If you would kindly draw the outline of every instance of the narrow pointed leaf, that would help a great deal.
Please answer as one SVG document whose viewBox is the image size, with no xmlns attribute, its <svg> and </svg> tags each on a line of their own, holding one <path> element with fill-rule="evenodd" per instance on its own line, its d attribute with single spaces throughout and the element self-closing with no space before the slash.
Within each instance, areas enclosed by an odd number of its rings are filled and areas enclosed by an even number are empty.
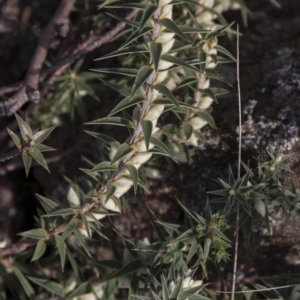
<svg viewBox="0 0 300 300">
<path fill-rule="evenodd" d="M 116 153 L 111 162 L 111 166 L 113 164 L 124 156 L 128 154 L 133 151 L 131 147 L 128 144 L 124 143 L 118 148 L 118 149 Z"/>
<path fill-rule="evenodd" d="M 92 292 L 93 292 L 92 286 L 90 282 L 84 282 L 79 286 L 69 295 L 67 299 L 74 299 L 76 296 L 76 299 L 80 299 L 80 296 L 85 296 L 83 295 L 88 294 Z"/>
<path fill-rule="evenodd" d="M 108 184 L 107 188 L 106 197 L 106 201 L 107 201 L 111 198 L 114 193 L 116 189 L 116 187 L 110 184 Z"/>
<path fill-rule="evenodd" d="M 150 50 L 152 57 L 155 70 L 157 71 L 161 54 L 162 50 L 162 44 L 160 43 L 151 42 L 150 45 Z"/>
<path fill-rule="evenodd" d="M 39 228 L 40 229 L 35 229 L 23 232 L 18 235 L 20 235 L 24 237 L 28 237 L 34 239 L 42 239 L 47 238 L 47 231 L 45 229 Z"/>
<path fill-rule="evenodd" d="M 46 245 L 44 241 L 40 240 L 37 244 L 32 258 L 31 261 L 32 262 L 39 259 L 44 253 L 46 249 Z"/>
<path fill-rule="evenodd" d="M 153 85 L 153 88 L 162 94 L 167 98 L 178 108 L 180 108 L 179 104 L 178 103 L 178 102 L 174 96 L 166 86 L 162 84 L 156 84 L 158 85 Z"/>
<path fill-rule="evenodd" d="M 7 130 L 9 134 L 16 146 L 20 149 L 22 145 L 22 141 L 20 136 L 16 133 L 8 128 L 7 129 Z"/>
<path fill-rule="evenodd" d="M 51 212 L 60 208 L 61 208 L 61 205 L 54 201 L 50 199 L 45 197 L 38 194 L 36 194 L 36 196 L 46 212 L 47 213 Z"/>
<path fill-rule="evenodd" d="M 217 103 L 217 99 L 214 93 L 211 89 L 208 88 L 201 91 L 204 93 L 204 94 L 212 99 Z"/>
<path fill-rule="evenodd" d="M 226 49 L 223 47 L 219 45 L 216 45 L 214 48 L 219 52 L 223 53 L 224 54 L 228 57 L 233 61 L 236 62 L 236 58 Z"/>
<path fill-rule="evenodd" d="M 46 279 L 31 277 L 32 276 L 27 276 L 29 280 L 51 292 L 59 296 L 63 296 L 63 287 L 62 285 L 52 281 Z"/>
<path fill-rule="evenodd" d="M 118 56 L 129 54 L 133 54 L 149 52 L 149 51 L 145 45 L 133 45 L 135 46 L 131 46 L 124 48 L 122 48 L 103 57 L 96 59 L 96 61 Z"/>
<path fill-rule="evenodd" d="M 109 116 L 111 116 L 119 112 L 137 104 L 140 103 L 145 100 L 143 97 L 137 95 L 132 98 L 129 96 L 124 99 L 115 106 L 113 110 L 109 113 Z"/>
<path fill-rule="evenodd" d="M 85 241 L 81 233 L 76 229 L 73 230 L 75 231 L 73 231 L 76 237 L 83 248 L 88 256 L 91 257 L 91 254 L 90 254 Z"/>
<path fill-rule="evenodd" d="M 85 130 L 86 133 L 93 136 L 93 137 L 97 137 L 95 138 L 99 139 L 105 143 L 109 144 L 110 145 L 115 148 L 118 148 L 120 145 L 120 143 L 111 137 L 100 133 L 88 131 Z"/>
<path fill-rule="evenodd" d="M 131 97 L 133 97 L 139 89 L 151 74 L 153 71 L 153 69 L 147 66 L 143 66 L 139 71 L 136 77 L 131 93 Z"/>
<path fill-rule="evenodd" d="M 118 277 L 127 275 L 139 270 L 143 267 L 143 264 L 141 260 L 139 259 L 135 259 L 137 260 L 132 261 L 127 264 L 122 268 L 111 274 L 108 279 L 112 279 Z"/>
<path fill-rule="evenodd" d="M 139 28 L 140 26 L 140 30 L 142 30 L 146 24 L 149 19 L 153 14 L 156 11 L 157 7 L 157 6 L 150 3 L 146 6 L 146 7 L 143 13 L 140 23 Z"/>
<path fill-rule="evenodd" d="M 47 164 L 43 156 L 39 150 L 35 147 L 32 151 L 29 152 L 30 156 L 46 169 L 49 173 L 50 172 L 48 168 Z"/>
<path fill-rule="evenodd" d="M 144 120 L 143 119 L 141 123 L 142 127 L 145 141 L 146 148 L 148 152 L 149 149 L 149 146 L 152 133 L 153 125 L 154 124 L 150 121 Z"/>
<path fill-rule="evenodd" d="M 49 135 L 54 129 L 56 127 L 54 126 L 37 132 L 33 135 L 33 139 L 36 144 L 42 143 Z"/>
<path fill-rule="evenodd" d="M 99 69 L 92 69 L 90 70 L 96 72 L 100 73 L 115 74 L 129 76 L 134 76 L 134 77 L 138 74 L 138 70 L 137 69 L 127 68 L 101 68 Z M 102 80 L 101 78 L 100 80 Z"/>
<path fill-rule="evenodd" d="M 139 178 L 137 169 L 133 166 L 131 165 L 126 165 L 126 168 L 129 170 L 131 178 L 133 182 L 134 190 L 135 195 L 137 191 L 138 181 Z"/>
<path fill-rule="evenodd" d="M 150 142 L 160 149 L 161 150 L 169 157 L 172 158 L 176 163 L 176 159 L 173 156 L 169 149 L 168 148 L 163 142 L 156 138 L 152 136 L 150 140 Z"/>
<path fill-rule="evenodd" d="M 28 142 L 28 138 L 32 139 L 32 132 L 29 126 L 19 115 L 15 113 L 15 115 L 21 134 L 24 141 Z"/>
<path fill-rule="evenodd" d="M 64 271 L 64 269 L 66 258 L 66 252 L 67 248 L 65 242 L 63 241 L 60 242 L 60 240 L 61 240 L 59 236 L 55 236 L 56 246 L 57 246 L 60 258 L 62 271 Z"/>
<path fill-rule="evenodd" d="M 106 81 L 103 79 L 99 78 L 102 82 L 108 86 L 122 95 L 126 97 L 127 97 L 130 95 L 131 91 L 125 88 L 121 85 L 116 84 L 111 82 Z"/>
<path fill-rule="evenodd" d="M 173 241 L 174 243 L 177 242 L 175 243 L 182 241 L 183 241 L 202 236 L 205 234 L 200 232 L 195 228 L 190 228 L 192 229 L 189 229 L 178 237 Z"/>
<path fill-rule="evenodd" d="M 191 136 L 193 132 L 193 128 L 190 124 L 186 123 L 184 123 L 183 128 L 185 137 L 187 138 L 185 139 L 189 139 Z"/>
<path fill-rule="evenodd" d="M 54 151 L 57 150 L 53 148 L 45 145 L 43 144 L 37 144 L 33 147 L 39 150 L 41 152 Z"/>
<path fill-rule="evenodd" d="M 154 29 L 150 26 L 146 25 L 145 27 L 140 30 L 139 28 L 132 32 L 132 34 L 127 38 L 125 42 L 120 48 L 121 49 L 128 46 L 130 44 L 134 41 L 148 33 Z M 139 47 L 142 45 L 138 45 L 134 47 Z M 137 53 L 137 50 L 136 52 L 132 52 L 132 54 Z M 149 52 L 148 48 L 145 48 L 148 50 L 145 52 Z"/>
<path fill-rule="evenodd" d="M 92 169 L 91 168 L 91 172 L 101 172 L 112 171 L 116 171 L 116 168 L 111 166 L 111 162 L 109 161 L 104 161 L 97 165 Z"/>
<path fill-rule="evenodd" d="M 57 216 L 65 216 L 75 214 L 77 211 L 77 209 L 69 208 L 64 208 L 62 209 L 56 210 L 47 214 L 48 215 L 44 215 L 44 217 Z"/>
<path fill-rule="evenodd" d="M 184 279 L 184 278 L 182 275 L 177 282 L 175 287 L 172 291 L 170 295 L 170 299 L 178 299 L 178 296 L 181 289 L 182 283 Z"/>
<path fill-rule="evenodd" d="M 177 57 L 171 55 L 165 54 L 161 56 L 161 59 L 175 64 L 179 66 L 184 67 L 190 70 L 195 71 L 199 73 L 200 71 L 200 70 L 186 62 Z"/>
<path fill-rule="evenodd" d="M 120 126 L 124 126 L 127 127 L 134 128 L 133 123 L 130 121 L 124 118 L 118 117 L 105 117 L 107 118 L 102 118 L 85 124 L 91 125 L 96 124 L 103 124 L 101 125 L 108 124 Z"/>
<path fill-rule="evenodd" d="M 186 78 L 176 87 L 179 88 L 184 87 L 184 86 L 192 84 L 198 82 L 197 78 L 193 76 Z"/>
<path fill-rule="evenodd" d="M 61 243 L 65 241 L 70 235 L 76 227 L 77 225 L 77 223 L 73 220 L 71 220 L 69 224 L 68 224 L 66 229 L 64 231 L 58 242 L 57 246 Z"/>
<path fill-rule="evenodd" d="M 190 43 L 189 39 L 188 38 L 176 24 L 175 22 L 170 19 L 166 18 L 161 20 L 160 21 L 161 25 L 162 24 L 168 29 Z"/>
<path fill-rule="evenodd" d="M 211 127 L 216 128 L 216 124 L 215 124 L 214 120 L 209 113 L 203 111 L 199 111 L 198 110 L 197 115 L 200 117 L 208 123 Z"/>
<path fill-rule="evenodd" d="M 26 173 L 26 177 L 27 177 L 29 172 L 32 160 L 31 156 L 30 156 L 27 154 L 22 154 L 22 157 Z"/>
<path fill-rule="evenodd" d="M 33 299 L 35 294 L 35 292 L 31 285 L 27 279 L 19 269 L 14 266 L 14 272 L 23 288 L 27 296 L 31 299 Z"/>
</svg>

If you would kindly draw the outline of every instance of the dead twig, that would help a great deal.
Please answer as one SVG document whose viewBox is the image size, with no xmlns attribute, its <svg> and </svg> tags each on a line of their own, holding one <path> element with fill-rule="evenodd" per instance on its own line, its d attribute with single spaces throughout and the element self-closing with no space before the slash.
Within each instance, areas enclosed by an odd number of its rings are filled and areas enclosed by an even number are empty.
<svg viewBox="0 0 300 300">
<path fill-rule="evenodd" d="M 240 178 L 241 168 L 241 156 L 242 142 L 242 138 L 241 133 L 242 135 L 241 104 L 241 97 L 240 84 L 239 63 L 239 26 L 237 23 L 237 64 L 236 62 L 237 68 L 237 75 L 238 97 L 238 103 L 239 125 L 239 135 L 238 139 L 239 143 L 238 154 L 238 179 Z M 233 276 L 232 287 L 231 296 L 231 300 L 234 300 L 235 294 L 235 289 L 237 273 L 237 267 L 238 251 L 239 237 L 238 233 L 239 227 L 239 222 L 240 218 L 239 211 L 239 202 L 237 202 L 236 211 L 236 225 L 235 240 L 234 259 Z"/>
<path fill-rule="evenodd" d="M 0 116 L 9 116 L 11 115 L 27 102 L 30 101 L 37 103 L 40 99 L 40 94 L 38 89 L 39 79 L 42 67 L 47 55 L 49 47 L 57 32 L 61 35 L 65 37 L 68 26 L 68 17 L 73 6 L 76 0 L 61 0 L 59 5 L 51 20 L 41 34 L 39 41 L 34 53 L 27 72 L 24 80 L 18 92 L 8 99 L 2 102 L 0 102 L 2 106 L 0 109 Z"/>
</svg>

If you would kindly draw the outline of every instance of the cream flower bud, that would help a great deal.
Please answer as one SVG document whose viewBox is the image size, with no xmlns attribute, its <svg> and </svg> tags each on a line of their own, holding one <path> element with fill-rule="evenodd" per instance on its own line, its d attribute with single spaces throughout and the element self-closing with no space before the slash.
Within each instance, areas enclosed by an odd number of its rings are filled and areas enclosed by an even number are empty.
<svg viewBox="0 0 300 300">
<path fill-rule="evenodd" d="M 133 184 L 133 182 L 127 179 L 123 178 L 118 178 L 117 180 L 111 181 L 111 183 L 116 189 L 114 193 L 115 196 L 119 198 L 121 196 L 129 190 Z"/>
<path fill-rule="evenodd" d="M 164 105 L 151 105 L 150 109 L 149 110 L 146 115 L 145 114 L 144 120 L 153 121 L 159 118 L 162 113 L 164 110 Z"/>
<path fill-rule="evenodd" d="M 120 209 L 112 198 L 110 198 L 106 203 L 105 200 L 102 201 L 103 207 L 108 210 L 116 212 L 120 212 Z"/>
<path fill-rule="evenodd" d="M 206 109 L 211 106 L 211 105 L 213 101 L 213 99 L 207 96 L 204 97 L 203 96 L 199 102 L 198 107 L 199 108 L 204 110 L 205 109 Z"/>
<path fill-rule="evenodd" d="M 86 228 L 82 221 L 81 222 L 77 227 L 77 228 L 80 232 L 80 233 L 86 237 L 88 237 L 88 233 Z"/>
<path fill-rule="evenodd" d="M 209 88 L 210 84 L 210 80 L 208 79 L 206 79 L 203 85 L 202 89 L 204 89 Z"/>
<path fill-rule="evenodd" d="M 70 187 L 68 191 L 67 196 L 68 202 L 71 207 L 75 207 L 80 205 L 80 200 L 76 193 L 72 187 Z"/>
<path fill-rule="evenodd" d="M 164 6 L 168 4 L 173 0 L 160 0 L 158 6 L 159 4 L 159 8 L 160 7 Z"/>
<path fill-rule="evenodd" d="M 152 102 L 156 99 L 157 99 L 159 95 L 161 95 L 157 90 L 153 89 L 152 88 L 151 101 Z"/>
<path fill-rule="evenodd" d="M 98 220 L 102 219 L 106 217 L 106 214 L 96 213 L 91 213 L 92 216 L 88 215 L 86 215 L 86 217 L 87 221 L 92 222 L 94 222 Z"/>
<path fill-rule="evenodd" d="M 146 162 L 151 158 L 152 154 L 153 153 L 149 153 L 145 152 L 146 153 L 139 153 L 135 155 L 134 155 L 125 163 L 127 164 L 135 166 L 138 169 L 140 166 L 141 165 Z"/>
<path fill-rule="evenodd" d="M 174 281 L 172 281 L 169 283 L 168 290 L 170 294 L 171 294 L 174 289 L 176 285 L 175 285 Z"/>
<path fill-rule="evenodd" d="M 158 67 L 158 70 L 164 70 L 170 68 L 173 64 L 172 62 L 168 62 L 161 59 L 160 59 Z"/>
<path fill-rule="evenodd" d="M 193 132 L 189 139 L 188 139 L 183 142 L 187 145 L 191 145 L 197 147 L 198 145 L 198 139 L 194 133 Z"/>
<path fill-rule="evenodd" d="M 168 74 L 168 71 L 160 71 L 162 72 L 157 72 L 155 80 L 153 83 L 156 84 L 163 82 L 166 78 Z"/>
<path fill-rule="evenodd" d="M 171 32 L 172 33 L 166 33 L 162 32 L 157 38 L 155 41 L 156 43 L 160 43 L 164 44 L 168 42 L 172 39 L 173 39 L 173 38 L 175 34 Z"/>
<path fill-rule="evenodd" d="M 216 14 L 215 14 L 211 12 L 206 10 L 202 12 L 200 13 L 202 14 L 200 14 L 196 17 L 197 21 L 201 24 L 209 23 L 214 19 L 216 18 Z"/>
<path fill-rule="evenodd" d="M 182 289 L 183 289 L 187 288 L 191 286 L 193 282 L 193 279 L 190 277 L 188 277 L 184 279 L 182 283 Z"/>
<path fill-rule="evenodd" d="M 74 290 L 77 284 L 77 280 L 75 275 L 72 275 L 67 279 L 64 290 L 64 294 L 68 294 L 70 292 Z"/>
<path fill-rule="evenodd" d="M 164 5 L 166 6 L 162 7 L 161 12 L 159 18 L 160 19 L 168 18 L 172 20 L 172 9 L 173 5 Z"/>
<path fill-rule="evenodd" d="M 173 46 L 175 39 L 171 39 L 171 40 L 163 44 L 162 45 L 162 53 L 161 53 L 162 55 L 168 53 L 171 49 Z"/>
<path fill-rule="evenodd" d="M 188 121 L 188 125 L 189 123 L 193 128 L 195 130 L 201 129 L 203 127 L 207 124 L 207 121 L 206 121 L 200 117 L 199 116 L 195 116 L 197 117 L 194 117 Z"/>
</svg>

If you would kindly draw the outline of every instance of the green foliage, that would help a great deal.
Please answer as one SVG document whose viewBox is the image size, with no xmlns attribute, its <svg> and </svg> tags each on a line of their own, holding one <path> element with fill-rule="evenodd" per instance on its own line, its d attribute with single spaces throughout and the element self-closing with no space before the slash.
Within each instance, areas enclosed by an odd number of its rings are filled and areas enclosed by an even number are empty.
<svg viewBox="0 0 300 300">
<path fill-rule="evenodd" d="M 32 160 L 33 159 L 41 165 L 47 170 L 49 171 L 46 161 L 41 153 L 47 151 L 51 151 L 56 150 L 41 143 L 48 137 L 48 135 L 52 132 L 55 127 L 51 127 L 34 133 L 31 129 L 28 119 L 24 120 L 17 114 L 15 114 L 19 128 L 20 134 L 8 129 L 9 134 L 22 155 L 24 165 L 26 171 L 26 175 L 28 175 L 30 168 Z"/>
</svg>

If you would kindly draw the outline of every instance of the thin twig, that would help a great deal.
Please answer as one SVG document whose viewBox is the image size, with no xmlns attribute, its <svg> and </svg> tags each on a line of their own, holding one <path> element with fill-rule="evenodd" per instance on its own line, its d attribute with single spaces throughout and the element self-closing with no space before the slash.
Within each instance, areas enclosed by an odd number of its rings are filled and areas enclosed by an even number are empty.
<svg viewBox="0 0 300 300">
<path fill-rule="evenodd" d="M 55 36 L 58 29 L 63 26 L 68 28 L 68 17 L 74 4 L 76 0 L 61 0 L 61 1 L 54 14 L 50 21 L 40 36 L 39 41 L 32 58 L 24 80 L 22 85 L 20 89 L 15 94 L 5 101 L 1 102 L 2 107 L 0 107 L 0 116 L 9 116 L 11 115 L 27 102 L 30 101 L 37 103 L 40 99 L 40 94 L 38 89 L 39 79 L 40 73 L 48 52 L 49 47 Z M 65 32 L 62 33 L 65 35 Z"/>
<path fill-rule="evenodd" d="M 236 62 L 237 68 L 237 75 L 238 97 L 238 104 L 239 110 L 238 108 L 239 116 L 239 137 L 238 142 L 239 146 L 238 151 L 238 172 L 237 176 L 239 180 L 240 177 L 241 169 L 241 158 L 242 140 L 241 133 L 242 135 L 241 106 L 241 100 L 240 83 L 239 62 L 239 26 L 237 23 L 237 64 Z M 236 211 L 236 227 L 235 240 L 234 259 L 233 276 L 232 287 L 231 296 L 231 300 L 234 300 L 237 270 L 238 249 L 239 239 L 238 230 L 239 232 L 239 221 L 240 217 L 239 212 L 239 202 L 237 202 Z"/>
<path fill-rule="evenodd" d="M 294 287 L 300 284 L 292 284 L 294 285 L 290 285 L 275 287 L 260 289 L 251 290 L 239 291 L 235 291 L 235 294 L 239 294 L 250 293 L 266 291 L 270 291 L 274 290 L 287 288 Z M 216 293 L 225 294 L 229 294 L 233 292 L 229 292 L 223 291 L 215 290 Z"/>
</svg>

